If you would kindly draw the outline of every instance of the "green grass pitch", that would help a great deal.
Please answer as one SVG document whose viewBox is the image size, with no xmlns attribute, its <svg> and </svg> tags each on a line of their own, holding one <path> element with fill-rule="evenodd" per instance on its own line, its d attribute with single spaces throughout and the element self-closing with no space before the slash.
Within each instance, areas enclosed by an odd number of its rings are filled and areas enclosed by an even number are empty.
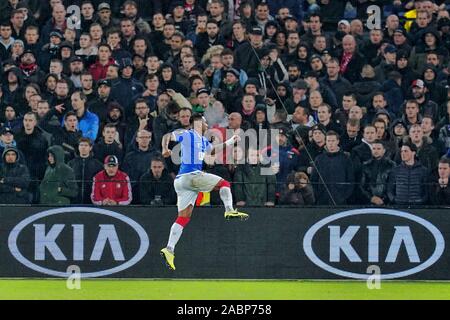
<svg viewBox="0 0 450 320">
<path fill-rule="evenodd" d="M 335 299 L 403 299 L 407 300 L 422 299 L 450 299 L 450 283 L 440 282 L 381 282 L 381 289 L 368 289 L 365 282 L 339 281 L 243 281 L 225 280 L 219 281 L 199 280 L 81 280 L 81 289 L 67 289 L 65 280 L 0 280 L 0 299 L 68 299 L 72 300 L 81 299 L 133 299 L 170 300 L 251 300 L 256 299 L 261 300 L 316 299 L 320 300 Z"/>
</svg>

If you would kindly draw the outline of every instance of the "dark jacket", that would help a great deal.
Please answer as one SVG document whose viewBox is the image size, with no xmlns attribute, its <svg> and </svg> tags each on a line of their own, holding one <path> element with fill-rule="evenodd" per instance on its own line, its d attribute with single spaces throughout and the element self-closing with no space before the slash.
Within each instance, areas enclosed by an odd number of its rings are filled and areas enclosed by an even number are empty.
<svg viewBox="0 0 450 320">
<path fill-rule="evenodd" d="M 173 178 L 165 169 L 162 174 L 162 175 L 159 179 L 155 178 L 150 170 L 149 170 L 140 177 L 139 181 L 138 186 L 140 197 L 140 204 L 147 205 L 176 205 L 176 194 L 174 189 Z M 160 197 L 161 201 L 160 203 L 155 199 L 156 195 Z"/>
<path fill-rule="evenodd" d="M 431 203 L 434 205 L 446 205 L 446 206 L 450 205 L 450 186 L 448 183 L 446 187 L 441 187 L 438 181 L 435 181 L 431 186 Z"/>
<path fill-rule="evenodd" d="M 101 162 L 91 156 L 87 158 L 77 157 L 69 162 L 68 164 L 74 172 L 75 178 L 78 184 L 78 196 L 71 202 L 77 204 L 91 204 L 90 196 L 92 191 L 93 177 L 104 168 Z"/>
<path fill-rule="evenodd" d="M 79 140 L 82 136 L 81 131 L 77 130 L 75 132 L 67 131 L 65 127 L 60 127 L 57 133 L 53 135 L 52 144 L 61 146 L 63 148 L 65 156 L 65 161 L 67 162 L 73 159 L 76 156 Z"/>
<path fill-rule="evenodd" d="M 428 178 L 429 172 L 419 161 L 416 161 L 412 166 L 408 166 L 403 162 L 392 170 L 389 177 L 388 190 L 388 196 L 391 203 L 405 205 L 420 205 L 425 204 L 428 200 L 428 193 L 427 191 L 429 187 L 427 184 L 429 180 Z"/>
<path fill-rule="evenodd" d="M 245 201 L 247 206 L 262 206 L 267 202 L 275 202 L 275 190 L 276 180 L 274 175 L 261 175 L 261 171 L 262 167 L 259 165 L 254 165 L 247 164 L 243 165 L 238 165 L 234 174 L 233 184 L 232 188 L 234 192 L 236 202 Z"/>
<path fill-rule="evenodd" d="M 352 89 L 352 84 L 346 79 L 341 76 L 338 76 L 338 79 L 334 81 L 330 80 L 329 80 L 328 76 L 325 76 L 321 81 L 333 91 L 337 103 L 337 107 L 342 105 L 342 99 L 344 95 L 344 94 Z"/>
<path fill-rule="evenodd" d="M 328 193 L 327 188 L 331 194 L 336 204 L 346 204 L 353 192 L 355 179 L 353 166 L 349 157 L 342 150 L 334 153 L 326 152 L 323 153 L 316 158 L 316 167 L 311 176 L 311 181 L 315 189 L 316 201 L 317 205 L 328 205 L 333 203 Z M 322 178 L 319 178 L 318 171 Z M 325 186 L 326 183 L 327 189 Z"/>
<path fill-rule="evenodd" d="M 41 183 L 39 188 L 40 194 L 40 204 L 63 205 L 67 205 L 71 203 L 71 199 L 76 197 L 78 193 L 78 188 L 75 179 L 74 170 L 64 163 L 64 150 L 59 146 L 53 146 L 48 149 L 47 154 L 52 153 L 56 162 L 52 165 L 48 163 L 44 178 Z"/>
<path fill-rule="evenodd" d="M 103 138 L 98 142 L 94 144 L 93 150 L 94 158 L 95 158 L 102 163 L 107 155 L 115 155 L 118 159 L 120 164 L 122 162 L 124 152 L 123 147 L 120 145 L 115 141 L 114 140 L 112 144 L 106 144 Z"/>
<path fill-rule="evenodd" d="M 144 90 L 144 85 L 137 80 L 133 78 L 128 79 L 120 78 L 120 80 L 116 82 L 113 86 L 111 90 L 111 98 L 115 100 L 123 107 L 125 112 L 126 118 L 130 117 L 134 111 L 134 101 L 141 95 Z"/>
<path fill-rule="evenodd" d="M 31 177 L 35 179 L 42 179 L 44 175 L 47 161 L 46 154 L 47 156 L 48 141 L 40 131 L 36 127 L 31 135 L 25 133 L 23 128 L 15 137 L 17 144 L 18 149 L 22 151 L 25 157 L 27 167 L 28 167 Z"/>
<path fill-rule="evenodd" d="M 138 192 L 139 192 L 138 184 L 141 177 L 143 175 L 149 170 L 152 158 L 158 154 L 154 149 L 150 147 L 147 151 L 141 151 L 136 145 L 132 150 L 126 154 L 123 161 L 122 170 L 127 173 L 130 179 L 133 190 L 134 199 L 137 201 L 140 199 Z"/>
<path fill-rule="evenodd" d="M 5 148 L 2 154 L 3 164 L 0 168 L 0 180 L 3 180 L 0 184 L 0 203 L 5 204 L 26 204 L 30 202 L 31 196 L 27 189 L 30 182 L 30 175 L 27 167 L 19 162 L 20 159 L 20 155 L 17 149 L 13 148 Z M 8 151 L 14 151 L 17 157 L 15 163 L 9 164 L 4 160 L 5 156 Z"/>
<path fill-rule="evenodd" d="M 374 196 L 381 198 L 386 204 L 389 200 L 387 192 L 388 181 L 391 170 L 395 167 L 395 163 L 384 157 L 378 160 L 373 158 L 365 162 L 362 168 L 362 174 L 361 181 L 360 185 L 361 197 L 367 204 L 371 203 L 371 198 Z"/>
<path fill-rule="evenodd" d="M 355 52 L 348 65 L 345 72 L 341 75 L 345 78 L 352 84 L 356 82 L 361 80 L 361 72 L 363 67 L 366 62 L 366 60 L 364 56 L 357 52 Z M 339 61 L 342 61 L 342 55 L 339 56 Z"/>
</svg>

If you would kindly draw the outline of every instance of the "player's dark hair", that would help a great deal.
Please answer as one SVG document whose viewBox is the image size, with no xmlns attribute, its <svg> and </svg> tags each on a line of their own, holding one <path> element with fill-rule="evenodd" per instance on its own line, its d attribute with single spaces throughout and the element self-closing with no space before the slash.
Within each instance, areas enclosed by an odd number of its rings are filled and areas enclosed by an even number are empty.
<svg viewBox="0 0 450 320">
<path fill-rule="evenodd" d="M 199 113 L 195 113 L 191 115 L 190 119 L 190 123 L 191 125 L 196 121 L 201 120 L 203 119 L 203 115 Z"/>
</svg>

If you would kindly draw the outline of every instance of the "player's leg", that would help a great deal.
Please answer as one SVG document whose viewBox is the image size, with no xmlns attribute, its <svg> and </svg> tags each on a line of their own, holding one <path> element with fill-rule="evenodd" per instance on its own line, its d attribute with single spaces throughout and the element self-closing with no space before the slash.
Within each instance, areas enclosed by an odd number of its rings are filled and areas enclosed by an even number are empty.
<svg viewBox="0 0 450 320">
<path fill-rule="evenodd" d="M 175 180 L 174 184 L 177 195 L 178 216 L 171 228 L 167 247 L 161 250 L 161 254 L 165 260 L 167 265 L 173 270 L 175 270 L 174 259 L 174 253 L 175 247 L 181 236 L 184 228 L 189 223 L 197 196 L 197 192 L 190 190 L 189 186 L 191 182 L 191 177 L 187 176 L 183 176 Z"/>
<path fill-rule="evenodd" d="M 194 205 L 190 204 L 188 207 L 180 211 L 176 220 L 171 227 L 170 232 L 168 243 L 166 247 L 161 250 L 161 254 L 165 261 L 167 265 L 170 269 L 175 270 L 174 259 L 175 257 L 174 253 L 175 247 L 181 237 L 183 230 L 189 222 L 192 215 Z"/>
<path fill-rule="evenodd" d="M 241 212 L 240 212 L 233 208 L 233 200 L 231 190 L 231 186 L 229 182 L 223 179 L 221 179 L 216 185 L 214 189 L 219 190 L 219 194 L 222 201 L 225 207 L 225 215 L 224 215 L 226 219 L 237 218 L 244 220 L 248 219 L 248 214 Z"/>
<path fill-rule="evenodd" d="M 224 205 L 225 209 L 225 218 L 238 218 L 244 220 L 248 219 L 248 214 L 240 212 L 233 208 L 233 199 L 231 191 L 231 186 L 229 182 L 216 175 L 207 173 L 202 173 L 201 175 L 197 175 L 192 182 L 198 187 L 198 191 L 204 191 L 209 192 L 214 190 L 218 190 L 221 199 Z"/>
</svg>

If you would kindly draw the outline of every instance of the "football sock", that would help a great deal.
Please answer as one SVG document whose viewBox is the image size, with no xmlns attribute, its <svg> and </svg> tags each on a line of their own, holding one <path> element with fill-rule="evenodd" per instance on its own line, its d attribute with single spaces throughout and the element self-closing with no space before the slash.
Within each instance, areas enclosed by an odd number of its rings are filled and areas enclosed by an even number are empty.
<svg viewBox="0 0 450 320">
<path fill-rule="evenodd" d="M 219 194 L 222 201 L 225 207 L 225 211 L 227 212 L 232 211 L 234 210 L 233 205 L 232 195 L 231 190 L 229 187 L 221 187 L 219 191 Z"/>
<path fill-rule="evenodd" d="M 184 228 L 188 223 L 190 219 L 191 218 L 183 217 L 178 217 L 175 222 L 172 226 L 170 232 L 169 240 L 166 248 L 172 252 L 174 252 L 175 247 L 181 236 Z"/>
</svg>

